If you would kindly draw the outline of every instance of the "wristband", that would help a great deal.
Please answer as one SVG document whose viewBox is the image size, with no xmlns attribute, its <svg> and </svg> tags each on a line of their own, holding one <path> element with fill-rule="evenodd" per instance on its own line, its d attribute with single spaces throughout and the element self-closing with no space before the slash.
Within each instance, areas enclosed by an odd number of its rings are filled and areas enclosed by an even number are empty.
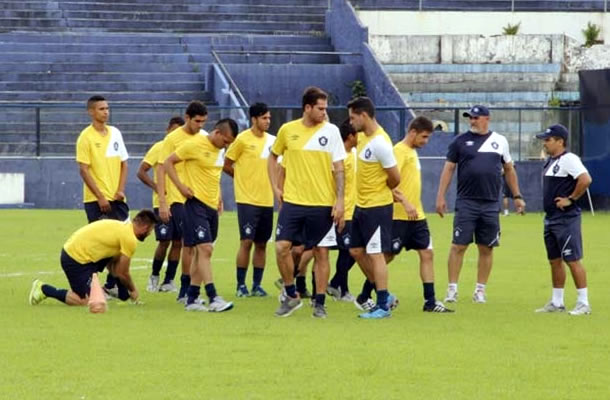
<svg viewBox="0 0 610 400">
<path fill-rule="evenodd" d="M 514 200 L 519 199 L 523 200 L 523 196 L 519 194 L 518 195 L 514 195 L 513 198 Z"/>
</svg>

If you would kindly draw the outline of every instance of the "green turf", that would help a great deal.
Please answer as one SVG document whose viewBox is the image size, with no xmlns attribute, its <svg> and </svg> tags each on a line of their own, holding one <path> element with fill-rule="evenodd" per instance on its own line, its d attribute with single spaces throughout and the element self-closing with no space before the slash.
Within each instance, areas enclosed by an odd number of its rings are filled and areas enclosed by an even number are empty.
<svg viewBox="0 0 610 400">
<path fill-rule="evenodd" d="M 594 314 L 584 317 L 533 314 L 534 308 L 542 306 L 550 297 L 550 277 L 542 241 L 542 215 L 502 218 L 502 246 L 497 249 L 485 306 L 469 302 L 475 279 L 476 248 L 467 253 L 460 283 L 460 298 L 455 315 L 422 314 L 422 294 L 415 254 L 402 255 L 390 266 L 390 288 L 402 301 L 390 320 L 361 321 L 353 304 L 329 302 L 327 320 L 314 320 L 307 305 L 286 320 L 273 317 L 278 295 L 272 283 L 278 276 L 274 255 L 271 251 L 264 286 L 272 296 L 265 298 L 234 299 L 234 256 L 238 241 L 235 213 L 224 214 L 212 264 L 219 293 L 236 304 L 234 311 L 220 314 L 185 313 L 170 294 L 149 294 L 144 291 L 154 244 L 150 239 L 136 251 L 133 274 L 146 304 L 140 307 L 111 305 L 106 315 L 90 315 L 86 308 L 71 308 L 49 299 L 35 308 L 27 304 L 27 295 L 34 276 L 61 287 L 67 285 L 58 263 L 60 248 L 68 235 L 86 221 L 83 211 L 1 210 L 0 215 L 0 363 L 0 399 L 374 399 L 600 399 L 608 397 L 609 336 L 610 320 L 606 311 L 610 304 L 608 257 L 610 248 L 607 237 L 610 215 L 583 216 L 585 260 Z M 437 294 L 443 298 L 447 281 L 446 266 L 452 219 L 428 216 L 436 252 Z M 571 278 L 567 280 L 566 305 L 572 308 L 576 295 Z M 363 276 L 355 269 L 350 277 L 351 292 L 357 292 Z"/>
</svg>

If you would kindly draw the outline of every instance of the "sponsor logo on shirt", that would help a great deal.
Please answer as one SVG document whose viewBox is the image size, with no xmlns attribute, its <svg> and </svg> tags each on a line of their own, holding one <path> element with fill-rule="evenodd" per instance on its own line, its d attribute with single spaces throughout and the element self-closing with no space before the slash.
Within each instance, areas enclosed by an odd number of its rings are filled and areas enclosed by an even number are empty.
<svg viewBox="0 0 610 400">
<path fill-rule="evenodd" d="M 474 142 L 472 141 L 467 141 L 465 142 L 466 146 L 473 146 L 474 144 Z"/>
</svg>

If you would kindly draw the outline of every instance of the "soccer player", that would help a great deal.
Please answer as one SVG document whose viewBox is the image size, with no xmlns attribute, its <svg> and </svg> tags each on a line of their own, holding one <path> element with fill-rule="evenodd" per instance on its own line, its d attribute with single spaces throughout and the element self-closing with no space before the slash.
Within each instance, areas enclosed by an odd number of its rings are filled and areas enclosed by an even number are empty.
<svg viewBox="0 0 610 400">
<path fill-rule="evenodd" d="M 185 124 L 170 133 L 165 137 L 158 157 L 156 170 L 157 186 L 157 192 L 159 199 L 159 217 L 164 224 L 171 224 L 172 235 L 173 239 L 183 238 L 183 231 L 185 214 L 184 205 L 186 199 L 171 181 L 167 181 L 164 162 L 182 143 L 201 134 L 208 134 L 201 129 L 207 120 L 208 114 L 207 108 L 201 101 L 191 101 L 185 110 Z M 180 279 L 181 284 L 178 294 L 177 301 L 186 304 L 186 293 L 190 283 L 190 267 L 193 254 L 193 248 L 183 241 L 182 254 L 182 271 Z M 176 171 L 181 180 L 186 180 L 184 163 L 177 163 L 175 167 Z"/>
<path fill-rule="evenodd" d="M 174 284 L 174 279 L 178 265 L 182 246 L 181 238 L 181 233 L 174 231 L 170 215 L 170 223 L 165 223 L 159 220 L 155 228 L 155 237 L 158 243 L 153 257 L 152 270 L 146 289 L 150 292 L 175 292 L 177 290 Z M 160 151 L 164 141 L 162 140 L 155 143 L 148 151 L 141 162 L 137 175 L 140 180 L 146 185 L 152 189 L 152 201 L 154 212 L 158 216 L 158 209 L 159 205 L 156 181 L 156 169 L 154 168 L 157 164 Z M 167 135 L 184 124 L 184 119 L 178 116 L 170 119 L 166 132 Z M 165 277 L 161 285 L 159 285 L 160 277 L 160 272 L 168 250 L 171 242 L 171 248 L 169 252 Z M 149 178 L 148 171 L 153 168 L 153 179 Z"/>
<path fill-rule="evenodd" d="M 345 195 L 344 199 L 345 211 L 344 215 L 345 223 L 345 227 L 342 232 L 336 231 L 337 241 L 337 246 L 339 253 L 336 262 L 336 271 L 327 288 L 327 293 L 337 300 L 349 302 L 355 302 L 355 297 L 349 292 L 348 281 L 348 274 L 355 262 L 349 251 L 351 244 L 351 227 L 356 199 L 356 188 L 355 175 L 356 171 L 355 154 L 357 142 L 357 134 L 347 118 L 340 126 L 340 131 L 346 153 L 346 157 L 344 161 L 345 187 Z"/>
<path fill-rule="evenodd" d="M 552 275 L 552 299 L 543 307 L 535 312 L 564 312 L 564 290 L 566 275 L 562 260 L 569 266 L 577 291 L 577 301 L 574 309 L 568 313 L 572 315 L 584 315 L 592 313 L 588 298 L 586 272 L 581 262 L 583 254 L 581 228 L 581 210 L 576 204 L 577 199 L 583 195 L 591 183 L 592 179 L 578 156 L 566 150 L 568 138 L 568 130 L 563 126 L 558 124 L 549 127 L 546 131 L 536 136 L 544 141 L 544 149 L 550 155 L 543 168 L 543 206 L 545 211 L 544 228 L 544 240 Z"/>
<path fill-rule="evenodd" d="M 388 292 L 388 274 L 384 254 L 391 251 L 393 200 L 392 190 L 400 184 L 400 176 L 393 150 L 391 139 L 375 119 L 375 106 L 368 97 L 358 97 L 347 104 L 351 126 L 358 132 L 357 145 L 357 160 L 356 175 L 357 199 L 351 227 L 351 254 L 363 270 L 369 282 L 374 283 L 377 294 L 377 307 L 360 315 L 361 318 L 372 319 L 391 317 L 390 307 L 395 303 L 395 297 Z"/>
<path fill-rule="evenodd" d="M 303 305 L 294 286 L 294 266 L 290 251 L 293 241 L 301 237 L 305 248 L 312 247 L 316 268 L 316 290 L 313 316 L 317 318 L 325 318 L 327 314 L 325 306 L 325 294 L 329 276 L 328 247 L 336 244 L 333 220 L 338 226 L 341 232 L 343 228 L 344 198 L 344 180 L 343 161 L 345 153 L 338 127 L 326 121 L 326 115 L 328 95 L 317 87 L 308 87 L 302 98 L 302 118 L 286 123 L 280 128 L 269 158 L 268 170 L 275 196 L 282 205 L 279 214 L 276 231 L 276 249 L 277 263 L 285 286 L 286 296 L 274 314 L 280 317 L 287 317 Z M 278 184 L 277 157 L 283 155 L 283 165 L 286 169 L 283 191 Z"/>
<path fill-rule="evenodd" d="M 273 225 L 273 194 L 267 171 L 267 160 L 271 149 L 276 137 L 267 133 L 271 120 L 271 113 L 265 103 L 254 103 L 249 110 L 251 127 L 239 134 L 226 153 L 223 170 L 234 179 L 234 187 L 240 233 L 240 245 L 236 259 L 237 297 L 257 296 L 262 297 L 267 296 L 266 292 L 261 286 L 266 260 L 266 245 L 271 236 Z M 250 294 L 245 283 L 247 271 L 250 260 L 250 253 L 254 244 L 254 249 L 252 258 L 253 268 L 253 280 Z"/>
<path fill-rule="evenodd" d="M 421 200 L 421 167 L 416 149 L 421 148 L 426 145 L 433 130 L 433 123 L 427 117 L 419 116 L 411 121 L 404 139 L 394 146 L 394 151 L 401 178 L 400 184 L 394 191 L 395 200 L 393 210 L 392 243 L 391 252 L 386 254 L 386 260 L 388 264 L 404 248 L 406 252 L 412 249 L 418 252 L 420 263 L 420 275 L 423 286 L 424 301 L 423 312 L 449 313 L 454 311 L 448 309 L 439 301 L 435 299 L 433 253 L 432 242 Z"/>
<path fill-rule="evenodd" d="M 68 305 L 77 306 L 87 305 L 92 275 L 107 267 L 110 273 L 117 279 L 118 297 L 124 301 L 130 298 L 136 302 L 139 297 L 139 293 L 129 273 L 130 261 L 135 251 L 138 241 L 143 241 L 153 229 L 157 219 L 154 213 L 150 210 L 142 210 L 135 217 L 132 222 L 112 220 L 101 220 L 93 222 L 81 228 L 71 235 L 62 248 L 60 262 L 70 286 L 69 290 L 56 288 L 37 279 L 33 282 L 29 297 L 30 305 L 36 305 L 48 297 L 53 298 Z"/>
<path fill-rule="evenodd" d="M 127 162 L 128 154 L 120 131 L 116 127 L 107 125 L 109 114 L 109 105 L 104 97 L 96 95 L 89 98 L 87 102 L 87 110 L 92 123 L 80 133 L 76 145 L 76 160 L 79 166 L 80 175 L 83 181 L 83 196 L 84 208 L 89 222 L 107 218 L 119 220 L 127 220 L 129 211 L 124 192 L 127 179 L 128 166 Z M 106 292 L 116 297 L 116 282 L 109 273 L 104 288 Z"/>
<path fill-rule="evenodd" d="M 456 167 L 458 171 L 457 184 L 457 196 L 453 226 L 453 237 L 448 260 L 448 270 L 449 282 L 445 302 L 456 302 L 458 297 L 458 280 L 465 252 L 474 238 L 479 253 L 477 282 L 472 298 L 475 303 L 486 303 L 486 286 L 492 268 L 493 248 L 499 245 L 500 232 L 499 215 L 499 195 L 502 183 L 501 172 L 503 168 L 506 181 L 512 192 L 517 213 L 524 213 L 525 203 L 520 193 L 517 177 L 510 154 L 508 142 L 504 136 L 489 130 L 490 112 L 485 106 L 476 105 L 462 115 L 469 118 L 471 130 L 456 137 L 449 146 L 447 157 L 440 179 L 436 202 L 436 211 L 442 218 L 447 211 L 445 196 Z"/>
<path fill-rule="evenodd" d="M 233 119 L 223 119 L 217 122 L 213 131 L 208 135 L 200 134 L 181 144 L 164 163 L 165 169 L 175 186 L 186 199 L 184 207 L 185 212 L 184 225 L 184 245 L 195 249 L 190 271 L 190 284 L 187 291 L 186 311 L 206 311 L 219 312 L 231 310 L 234 303 L 225 301 L 216 291 L 213 281 L 211 263 L 213 244 L 217 237 L 218 229 L 218 215 L 221 202 L 220 180 L 224 162 L 224 154 L 226 147 L 234 141 L 238 133 L 238 126 Z M 210 302 L 208 309 L 198 301 L 202 281 L 205 285 L 205 290 Z M 184 168 L 183 179 L 177 172 L 174 165 L 183 161 Z"/>
</svg>

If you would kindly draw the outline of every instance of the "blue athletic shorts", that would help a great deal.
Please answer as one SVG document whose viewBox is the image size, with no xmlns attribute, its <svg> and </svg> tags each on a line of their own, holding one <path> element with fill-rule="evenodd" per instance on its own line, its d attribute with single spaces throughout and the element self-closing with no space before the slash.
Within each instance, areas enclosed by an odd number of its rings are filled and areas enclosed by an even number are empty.
<svg viewBox="0 0 610 400">
<path fill-rule="evenodd" d="M 127 220 L 129 216 L 129 208 L 126 202 L 120 201 L 110 201 L 111 211 L 108 213 L 102 213 L 97 200 L 96 201 L 84 203 L 84 207 L 89 224 L 90 223 L 98 220 L 105 219 L 112 219 L 116 220 L 123 221 Z"/>
<path fill-rule="evenodd" d="M 316 246 L 325 247 L 330 247 L 336 244 L 335 240 L 333 244 L 327 244 L 327 239 L 334 239 L 335 233 L 333 228 L 332 211 L 332 207 L 318 206 L 304 206 L 288 203 L 284 203 L 280 210 L 276 231 L 276 241 L 286 240 L 292 242 L 298 241 L 308 249 Z"/>
<path fill-rule="evenodd" d="M 565 218 L 547 219 L 544 220 L 544 240 L 548 259 L 551 260 L 561 258 L 568 262 L 581 260 L 583 256 L 583 252 L 581 228 L 581 214 Z"/>
<path fill-rule="evenodd" d="M 419 250 L 432 249 L 432 243 L 426 219 L 417 221 L 397 220 L 393 220 L 392 231 L 392 254 L 398 254 L 404 247 L 405 251 L 414 250 Z"/>
<path fill-rule="evenodd" d="M 266 207 L 237 203 L 238 222 L 240 231 L 240 240 L 251 240 L 256 243 L 266 243 L 271 237 L 273 226 L 273 207 Z"/>
<path fill-rule="evenodd" d="M 393 204 L 368 208 L 361 208 L 356 206 L 353 217 L 350 235 L 351 235 L 351 248 L 365 248 L 367 254 L 374 254 L 391 251 L 392 220 L 393 210 Z"/>
<path fill-rule="evenodd" d="M 476 244 L 492 247 L 499 246 L 500 232 L 499 213 L 500 209 L 498 201 L 485 201 L 466 199 L 457 199 L 453 224 L 453 238 L 452 243 L 459 245 L 467 245 L 473 242 L 473 237 Z"/>
<path fill-rule="evenodd" d="M 337 245 L 337 249 L 342 250 L 349 250 L 350 247 L 352 247 L 352 239 L 351 234 L 352 224 L 352 220 L 348 221 L 345 221 L 345 225 L 343 231 L 339 233 L 336 229 Z"/>
<path fill-rule="evenodd" d="M 61 266 L 65 273 L 72 291 L 77 294 L 81 298 L 85 298 L 89 295 L 92 275 L 97 272 L 102 272 L 104 269 L 112 259 L 112 258 L 103 259 L 93 263 L 82 264 L 70 257 L 64 249 L 62 248 L 60 259 Z"/>
<path fill-rule="evenodd" d="M 156 214 L 160 221 L 155 227 L 155 237 L 157 241 L 181 240 L 183 236 L 184 206 L 182 203 L 173 203 L 170 207 L 170 214 L 171 214 L 169 222 L 166 224 L 161 221 L 159 215 L 159 208 L 154 208 L 155 216 Z"/>
<path fill-rule="evenodd" d="M 218 212 L 197 199 L 193 197 L 184 203 L 185 217 L 183 227 L 184 245 L 190 247 L 204 243 L 213 243 L 216 239 L 218 232 Z"/>
</svg>

